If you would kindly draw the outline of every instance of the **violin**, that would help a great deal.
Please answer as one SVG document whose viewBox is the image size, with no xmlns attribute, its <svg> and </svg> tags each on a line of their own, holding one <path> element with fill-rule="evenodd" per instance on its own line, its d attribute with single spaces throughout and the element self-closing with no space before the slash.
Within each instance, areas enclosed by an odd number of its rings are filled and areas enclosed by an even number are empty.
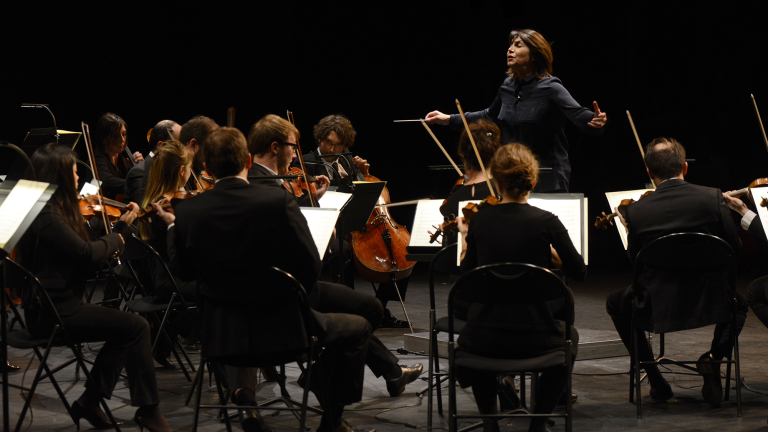
<svg viewBox="0 0 768 432">
<path fill-rule="evenodd" d="M 291 169 L 284 174 L 289 175 L 295 175 L 298 177 L 293 180 L 283 182 L 283 186 L 297 198 L 304 196 L 305 191 L 314 197 L 317 192 L 316 187 L 313 181 L 317 181 L 312 176 L 305 178 L 304 174 L 300 168 L 296 167 L 291 167 Z"/>
<path fill-rule="evenodd" d="M 734 197 L 738 197 L 746 195 L 752 200 L 755 205 L 759 205 L 763 207 L 768 207 L 768 199 L 764 198 L 762 200 L 759 204 L 755 202 L 754 198 L 750 192 L 750 189 L 754 188 L 763 187 L 768 187 L 768 178 L 758 178 L 751 182 L 748 187 L 733 191 L 728 193 L 729 196 Z"/>
<path fill-rule="evenodd" d="M 601 229 L 605 230 L 609 226 L 613 225 L 612 219 L 618 215 L 618 212 L 614 212 L 607 215 L 603 211 L 602 216 L 597 216 L 594 226 Z M 621 200 L 619 206 L 617 207 L 618 211 L 623 213 L 623 210 L 628 206 L 636 202 L 637 201 L 631 198 L 627 199 Z M 641 195 L 638 199 L 639 200 L 653 192 L 654 191 L 647 191 Z"/>
<path fill-rule="evenodd" d="M 472 217 L 483 208 L 499 204 L 501 201 L 493 196 L 488 196 L 479 203 L 469 203 L 461 210 L 467 223 L 469 223 Z M 457 218 L 455 216 L 451 219 L 446 221 L 435 228 L 437 230 L 433 233 L 430 233 L 430 243 L 434 243 L 442 233 L 457 228 L 458 224 Z"/>
<path fill-rule="evenodd" d="M 90 196 L 78 196 L 78 202 L 81 214 L 88 222 L 94 215 L 99 215 L 100 218 L 103 213 L 109 222 L 113 223 L 118 220 L 123 212 L 128 210 L 127 205 L 117 201 L 109 200 L 105 198 L 101 198 L 102 203 L 98 203 L 98 197 Z M 118 206 L 107 204 L 107 201 L 120 205 Z"/>
</svg>

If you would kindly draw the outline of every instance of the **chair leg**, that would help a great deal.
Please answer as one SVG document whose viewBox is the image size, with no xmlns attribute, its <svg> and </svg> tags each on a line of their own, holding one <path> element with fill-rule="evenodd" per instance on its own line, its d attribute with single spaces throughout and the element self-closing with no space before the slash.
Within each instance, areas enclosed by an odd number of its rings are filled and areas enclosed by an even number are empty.
<svg viewBox="0 0 768 432">
<path fill-rule="evenodd" d="M 429 333 L 430 337 L 430 346 L 428 360 L 429 363 L 428 368 L 428 405 L 427 409 L 428 413 L 427 424 L 427 428 L 430 432 L 432 428 L 433 410 L 433 403 L 434 373 L 433 375 L 434 367 L 433 363 L 435 354 L 435 338 L 436 336 L 434 328 L 435 318 L 435 310 L 431 308 L 429 317 L 430 323 Z M 438 383 L 438 392 L 441 386 Z"/>
<path fill-rule="evenodd" d="M 159 336 L 164 328 L 165 324 L 167 321 L 168 315 L 171 309 L 177 293 L 172 293 L 171 297 L 167 307 L 164 313 L 157 332 L 158 337 L 155 338 L 155 342 L 152 347 L 152 353 L 155 354 L 157 345 L 159 338 Z"/>
<path fill-rule="evenodd" d="M 34 395 L 35 390 L 40 379 L 43 369 L 41 366 L 36 373 L 31 387 L 28 393 L 17 423 L 16 427 L 13 431 L 19 432 L 23 423 L 27 411 Z M 45 351 L 41 359 L 40 358 L 41 364 L 46 364 L 52 345 L 54 339 L 57 333 L 58 333 L 59 325 L 55 325 L 54 329 Z"/>
<path fill-rule="evenodd" d="M 455 379 L 454 368 L 450 366 L 453 364 L 454 356 L 454 343 L 449 341 L 449 369 L 448 367 L 449 380 L 449 432 L 457 432 L 458 427 L 456 401 Z"/>
<path fill-rule="evenodd" d="M 737 411 L 737 417 L 740 418 L 742 417 L 741 392 L 740 364 L 740 359 L 738 337 L 737 335 L 734 339 L 734 347 L 735 373 L 736 389 Z"/>
<path fill-rule="evenodd" d="M 205 359 L 201 354 L 201 361 L 200 365 L 198 369 L 198 373 L 199 379 L 195 385 L 193 385 L 193 392 L 196 386 L 197 392 L 195 396 L 195 401 L 194 414 L 192 428 L 192 432 L 196 432 L 197 430 L 199 414 L 201 397 L 202 392 L 205 363 Z"/>
<path fill-rule="evenodd" d="M 640 375 L 640 362 L 638 352 L 638 339 L 634 333 L 634 327 L 632 332 L 633 338 L 633 349 L 634 365 L 635 367 L 634 372 L 635 388 L 635 392 L 637 411 L 637 418 L 642 420 L 642 405 Z M 662 346 L 661 350 L 663 350 L 663 341 Z"/>
<path fill-rule="evenodd" d="M 228 401 L 228 397 L 225 397 L 223 390 L 222 392 L 221 380 L 217 373 L 213 373 L 216 377 L 216 386 L 220 404 L 223 406 L 227 405 Z M 227 431 L 228 432 L 232 432 L 231 421 L 227 409 L 222 409 L 221 414 L 224 419 Z"/>
</svg>

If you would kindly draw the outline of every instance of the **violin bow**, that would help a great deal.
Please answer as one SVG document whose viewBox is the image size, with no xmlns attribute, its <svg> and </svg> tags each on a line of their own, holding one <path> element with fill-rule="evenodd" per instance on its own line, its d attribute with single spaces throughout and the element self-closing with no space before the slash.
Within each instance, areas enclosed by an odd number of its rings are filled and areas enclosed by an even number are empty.
<svg viewBox="0 0 768 432">
<path fill-rule="evenodd" d="M 305 181 L 309 180 L 308 179 L 307 173 L 302 151 L 300 145 L 298 137 L 296 137 L 297 151 L 298 158 L 300 162 L 302 173 L 303 171 Z M 310 199 L 310 203 L 312 207 L 320 206 L 319 205 L 310 190 L 308 190 L 307 193 Z M 293 112 L 287 109 L 287 118 L 290 123 L 295 127 L 296 126 L 294 117 Z"/>
<path fill-rule="evenodd" d="M 491 183 L 484 164 L 480 155 L 472 134 L 469 128 L 464 112 L 458 99 L 456 99 L 456 103 L 464 125 L 469 138 L 480 166 L 485 177 L 490 193 L 495 196 L 494 190 Z"/>
<path fill-rule="evenodd" d="M 103 200 L 103 192 L 96 165 L 95 164 L 95 158 L 91 139 L 89 131 L 89 127 L 87 123 L 81 121 L 81 128 L 83 132 L 83 137 L 85 141 L 89 160 L 93 173 L 95 179 L 97 183 L 99 191 L 97 196 L 98 202 L 102 209 L 102 216 L 107 234 L 112 233 L 111 225 L 108 222 Z"/>
<path fill-rule="evenodd" d="M 761 130 L 767 149 L 768 149 L 768 138 L 766 135 L 765 129 L 762 121 L 761 118 L 755 98 L 753 94 L 750 94 L 753 104 L 758 120 Z"/>
<path fill-rule="evenodd" d="M 645 165 L 644 158 L 645 158 L 645 154 L 638 134 L 633 120 L 629 110 L 626 111 L 633 133 L 635 138 L 643 160 L 643 164 Z M 650 177 L 650 172 L 649 174 L 649 178 L 651 181 L 652 188 L 655 190 L 656 189 L 655 185 Z"/>
<path fill-rule="evenodd" d="M 421 123 L 430 135 L 433 138 L 435 142 L 445 155 L 460 177 L 464 177 L 464 175 L 457 165 L 436 137 L 431 129 L 428 125 L 423 119 L 419 119 Z"/>
<path fill-rule="evenodd" d="M 227 127 L 234 127 L 236 110 L 234 107 L 230 107 L 227 111 Z"/>
</svg>

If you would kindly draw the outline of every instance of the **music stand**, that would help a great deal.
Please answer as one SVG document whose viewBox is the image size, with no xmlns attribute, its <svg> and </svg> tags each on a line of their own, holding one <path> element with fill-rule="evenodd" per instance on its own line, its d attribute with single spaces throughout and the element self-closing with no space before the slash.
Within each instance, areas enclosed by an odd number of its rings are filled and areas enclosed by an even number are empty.
<svg viewBox="0 0 768 432">
<path fill-rule="evenodd" d="M 0 272 L 2 277 L 2 289 L 5 290 L 7 285 L 6 260 L 12 250 L 31 225 L 55 191 L 58 186 L 49 184 L 42 194 L 31 207 L 18 226 L 7 238 L 0 238 L 0 258 L 2 261 Z M 0 297 L 0 337 L 2 337 L 2 342 L 0 348 L 0 362 L 6 363 L 7 359 L 7 325 L 6 296 L 4 292 Z M 3 430 L 9 430 L 8 372 L 4 366 L 2 373 L 3 420 Z M 19 181 L 6 181 L 0 184 L 0 208 Z M 28 184 L 37 182 L 24 182 Z"/>
</svg>

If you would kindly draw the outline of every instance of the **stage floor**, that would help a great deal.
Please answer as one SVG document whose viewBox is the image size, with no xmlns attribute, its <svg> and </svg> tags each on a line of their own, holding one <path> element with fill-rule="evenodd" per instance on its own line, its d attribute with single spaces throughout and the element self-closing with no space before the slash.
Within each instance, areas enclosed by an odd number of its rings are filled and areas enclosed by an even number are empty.
<svg viewBox="0 0 768 432">
<path fill-rule="evenodd" d="M 765 429 L 768 416 L 767 340 L 768 332 L 750 311 L 741 339 L 741 374 L 746 384 L 742 391 L 743 419 L 736 418 L 735 392 L 719 409 L 712 409 L 701 398 L 701 378 L 676 372 L 665 374 L 676 396 L 664 404 L 654 404 L 648 395 L 648 385 L 643 383 L 644 419 L 637 420 L 635 405 L 628 403 L 628 357 L 578 361 L 574 367 L 573 388 L 578 395 L 578 403 L 574 404 L 574 431 L 633 431 L 642 429 L 657 430 L 714 431 L 729 430 L 748 431 Z M 403 423 L 425 431 L 427 422 L 427 400 L 415 394 L 427 384 L 420 379 L 408 386 L 404 394 L 396 398 L 389 398 L 384 381 L 366 369 L 365 389 L 362 402 L 349 407 L 344 416 L 351 425 L 359 429 L 374 428 L 380 432 L 408 429 Z M 630 283 L 630 274 L 592 271 L 586 283 L 572 284 L 576 303 L 576 326 L 581 330 L 610 335 L 610 339 L 619 339 L 604 306 L 606 294 Z M 76 431 L 51 385 L 45 381 L 39 386 L 22 430 L 31 431 Z M 190 386 L 180 371 L 156 370 L 161 393 L 161 408 L 176 431 L 190 431 L 192 422 L 192 408 L 184 406 L 185 395 Z M 429 313 L 426 274 L 427 265 L 422 263 L 416 266 L 407 294 L 406 307 L 417 332 L 427 330 Z M 695 360 L 710 347 L 712 327 L 667 336 L 667 356 Z M 127 383 L 122 380 L 109 404 L 117 418 L 125 422 L 121 430 L 130 431 L 139 430 L 131 420 L 136 409 L 129 406 Z M 74 366 L 56 375 L 70 402 L 80 396 L 84 381 L 74 381 Z M 297 422 L 288 411 L 273 417 L 270 409 L 261 411 L 274 431 L 296 430 Z M 21 384 L 24 370 L 34 355 L 29 351 L 11 349 L 8 354 L 11 362 L 22 367 L 22 371 L 9 375 L 10 383 Z M 392 350 L 403 347 L 403 330 L 383 329 L 376 333 Z M 470 389 L 457 389 L 459 412 L 475 413 L 476 409 Z M 201 416 L 200 431 L 223 431 L 225 426 L 217 421 L 215 411 L 206 411 Z M 24 402 L 17 389 L 10 388 L 10 396 L 12 428 Z M 294 398 L 299 399 L 302 391 L 295 383 L 298 373 L 296 365 L 288 365 L 287 370 L 289 391 Z M 438 317 L 446 314 L 446 300 L 450 285 L 446 282 L 437 286 Z M 262 383 L 257 393 L 258 398 L 271 398 L 279 393 L 275 383 Z M 427 357 L 398 354 L 404 366 L 423 362 L 426 377 Z M 54 349 L 49 362 L 55 366 L 71 358 L 64 349 Z M 528 422 L 522 419 L 500 424 L 506 430 L 527 430 Z M 208 388 L 206 379 L 204 402 L 216 403 L 216 386 Z M 37 360 L 32 360 L 24 382 L 28 386 L 38 366 Z M 447 430 L 447 422 L 437 414 L 435 407 L 434 427 Z M 94 358 L 100 345 L 92 345 L 84 351 L 87 357 Z M 313 430 L 319 423 L 319 415 L 309 414 L 308 421 Z M 399 304 L 390 303 L 389 307 L 399 318 L 404 317 Z M 369 284 L 358 281 L 357 290 L 373 293 Z M 561 429 L 564 421 L 557 419 L 553 431 Z M 740 282 L 741 293 L 750 280 Z M 191 351 L 193 361 L 198 359 L 198 351 Z M 448 391 L 444 388 L 443 392 L 446 408 Z M 447 366 L 447 360 L 441 360 L 442 368 Z M 459 427 L 471 424 L 462 420 Z M 315 398 L 310 394 L 310 402 L 316 404 Z M 241 430 L 236 423 L 233 430 Z"/>
</svg>

